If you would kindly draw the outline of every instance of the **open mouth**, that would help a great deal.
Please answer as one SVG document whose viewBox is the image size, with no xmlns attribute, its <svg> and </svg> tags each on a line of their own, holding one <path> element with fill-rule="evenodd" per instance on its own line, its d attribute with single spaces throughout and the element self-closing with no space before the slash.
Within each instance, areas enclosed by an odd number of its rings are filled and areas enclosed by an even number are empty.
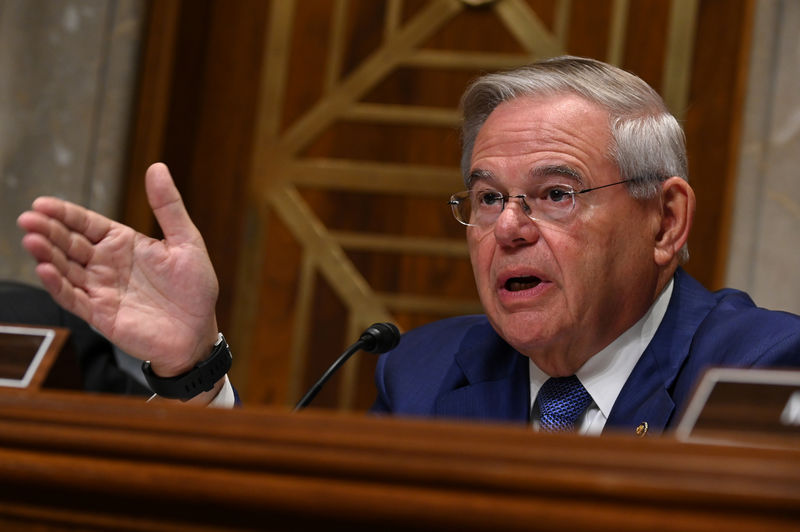
<svg viewBox="0 0 800 532">
<path fill-rule="evenodd" d="M 533 288 L 537 286 L 541 283 L 541 279 L 534 276 L 526 276 L 522 277 L 513 277 L 508 279 L 505 283 L 505 289 L 511 292 L 521 291 Z"/>
</svg>

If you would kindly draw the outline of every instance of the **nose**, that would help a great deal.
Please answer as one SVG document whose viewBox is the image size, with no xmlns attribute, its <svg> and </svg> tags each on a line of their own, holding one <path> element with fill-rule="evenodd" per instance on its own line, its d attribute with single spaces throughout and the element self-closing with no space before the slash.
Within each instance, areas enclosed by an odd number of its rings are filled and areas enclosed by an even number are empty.
<svg viewBox="0 0 800 532">
<path fill-rule="evenodd" d="M 539 229 L 537 224 L 532 219 L 528 217 L 528 209 L 522 197 L 517 197 L 510 197 L 503 210 L 498 217 L 494 225 L 494 232 L 495 238 L 498 244 L 506 247 L 515 247 L 534 243 L 539 238 Z"/>
</svg>

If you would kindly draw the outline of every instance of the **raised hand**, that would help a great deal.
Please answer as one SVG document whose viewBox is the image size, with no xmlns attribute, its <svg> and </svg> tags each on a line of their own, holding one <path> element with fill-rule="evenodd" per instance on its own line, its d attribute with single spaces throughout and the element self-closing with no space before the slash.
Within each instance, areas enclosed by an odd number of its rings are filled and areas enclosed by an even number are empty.
<svg viewBox="0 0 800 532">
<path fill-rule="evenodd" d="M 52 197 L 37 197 L 31 210 L 19 215 L 18 224 L 27 233 L 21 242 L 38 262 L 36 271 L 44 286 L 59 304 L 90 323 L 112 342 L 131 355 L 150 361 L 154 372 L 164 378 L 183 373 L 208 356 L 217 337 L 215 306 L 218 293 L 218 283 L 201 235 L 190 219 L 166 166 L 157 162 L 149 168 L 145 177 L 148 200 L 164 235 L 164 240 L 155 240 L 81 206 Z"/>
</svg>

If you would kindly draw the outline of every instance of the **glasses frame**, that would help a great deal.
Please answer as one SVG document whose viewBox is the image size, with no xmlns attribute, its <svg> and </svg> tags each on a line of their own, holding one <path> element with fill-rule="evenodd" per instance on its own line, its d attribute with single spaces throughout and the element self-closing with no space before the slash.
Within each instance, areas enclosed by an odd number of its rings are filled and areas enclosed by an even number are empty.
<svg viewBox="0 0 800 532">
<path fill-rule="evenodd" d="M 451 207 L 452 214 L 456 220 L 464 226 L 473 227 L 484 227 L 476 224 L 472 224 L 462 219 L 459 207 L 466 198 L 470 195 L 471 190 L 465 190 L 452 195 L 448 203 Z M 516 199 L 520 200 L 527 217 L 534 221 L 542 221 L 532 215 L 533 211 L 524 199 L 529 196 L 526 194 L 517 194 L 513 195 L 503 194 L 499 194 L 498 197 L 501 201 L 501 208 L 498 214 L 498 219 L 508 203 L 512 199 Z M 570 213 L 574 210 L 575 200 L 575 196 L 614 186 L 627 183 L 634 181 L 634 179 L 626 179 L 612 183 L 584 189 L 578 191 L 572 190 L 563 192 L 566 195 L 570 195 L 573 201 Z M 495 223 L 497 218 L 493 222 L 485 227 L 491 227 Z M 568 185 L 563 185 L 566 187 L 573 188 Z"/>
</svg>

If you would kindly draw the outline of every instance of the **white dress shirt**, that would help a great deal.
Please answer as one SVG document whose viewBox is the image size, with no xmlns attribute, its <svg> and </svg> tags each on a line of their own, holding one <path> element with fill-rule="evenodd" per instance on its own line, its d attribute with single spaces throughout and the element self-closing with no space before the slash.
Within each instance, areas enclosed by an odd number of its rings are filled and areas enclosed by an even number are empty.
<svg viewBox="0 0 800 532">
<path fill-rule="evenodd" d="M 577 433 L 587 435 L 600 435 L 609 416 L 612 407 L 634 367 L 654 336 L 665 315 L 675 282 L 671 280 L 644 316 L 615 340 L 588 360 L 575 374 L 591 397 L 593 401 L 577 422 Z M 540 388 L 550 376 L 544 373 L 531 359 L 529 363 L 531 408 L 532 408 Z M 539 430 L 538 420 L 532 419 L 534 430 Z"/>
<path fill-rule="evenodd" d="M 233 408 L 235 405 L 235 396 L 234 391 L 227 374 L 224 376 L 225 381 L 223 386 L 213 400 L 209 403 L 208 407 L 223 408 Z"/>
</svg>

